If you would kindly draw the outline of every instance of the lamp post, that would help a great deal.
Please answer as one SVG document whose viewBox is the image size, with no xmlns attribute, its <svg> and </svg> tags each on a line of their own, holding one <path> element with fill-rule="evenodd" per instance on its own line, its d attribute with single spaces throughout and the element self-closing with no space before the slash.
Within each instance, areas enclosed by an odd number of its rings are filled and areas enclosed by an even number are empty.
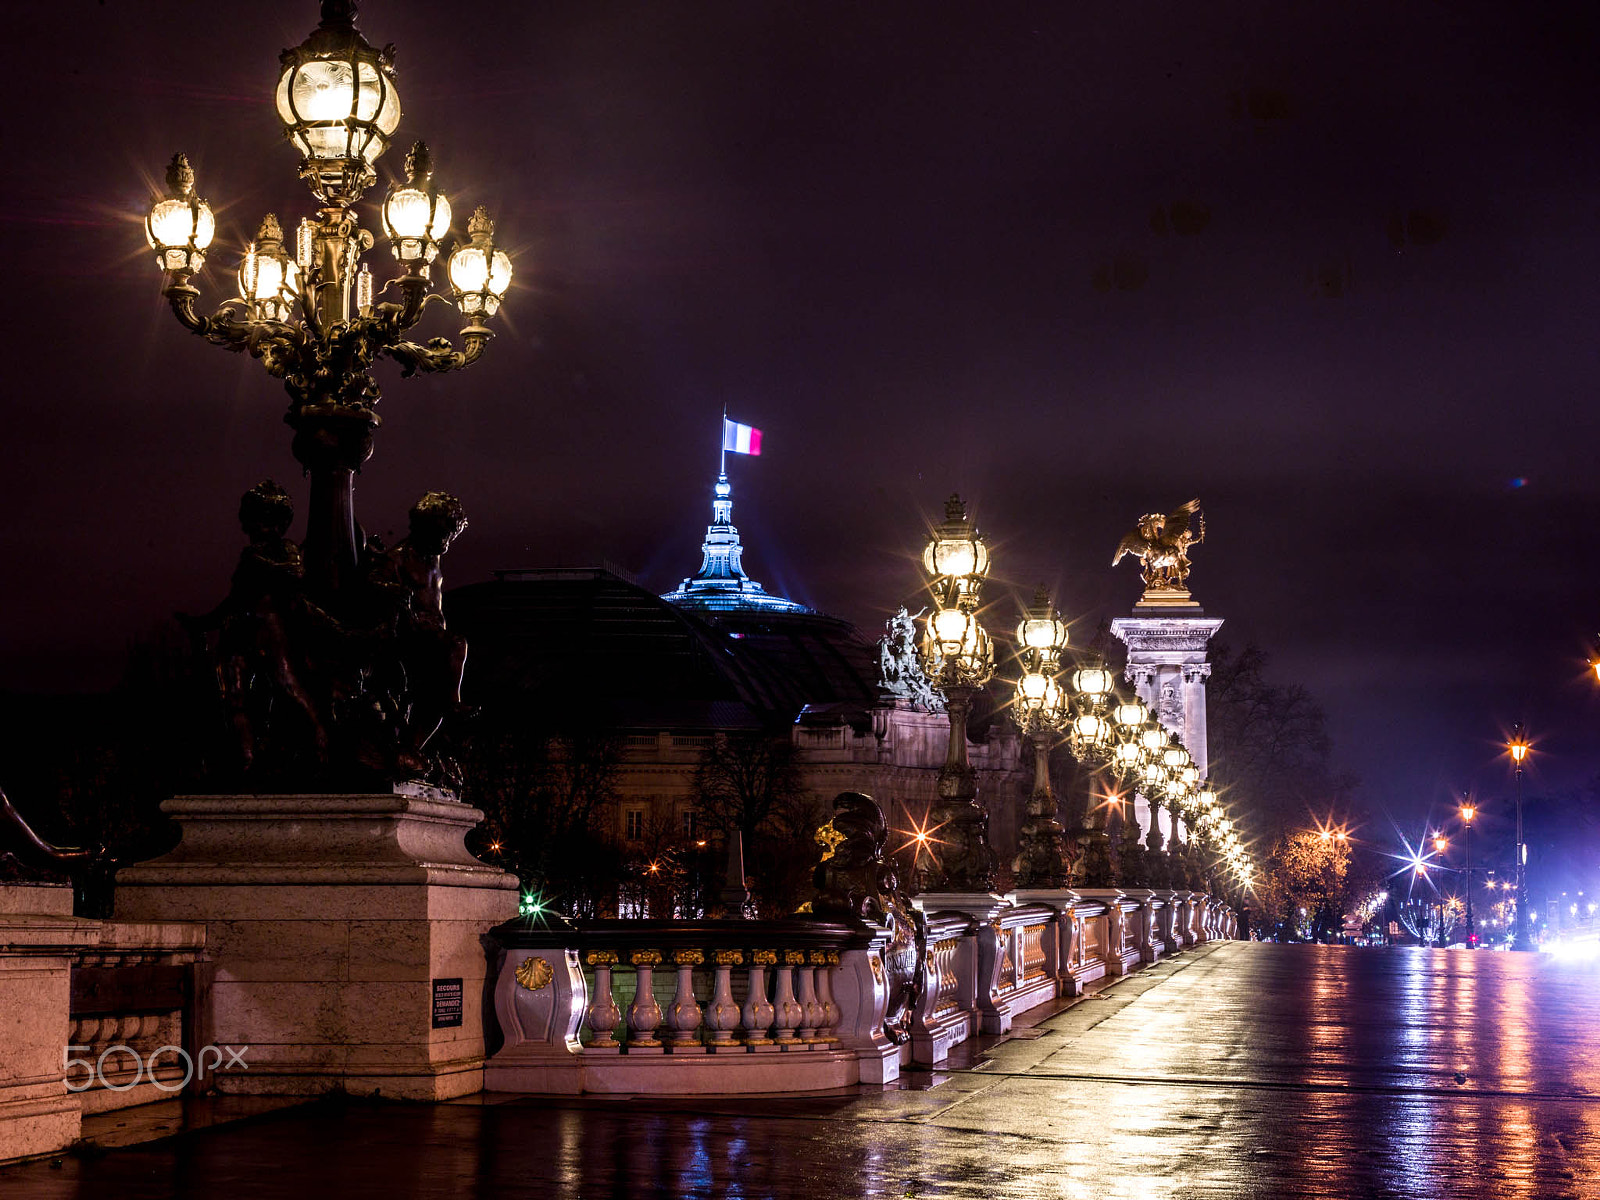
<svg viewBox="0 0 1600 1200">
<path fill-rule="evenodd" d="M 1447 909 L 1445 896 L 1442 890 L 1443 877 L 1441 877 L 1439 896 L 1436 906 L 1438 914 L 1438 934 L 1436 944 L 1442 948 L 1446 943 L 1445 936 L 1446 932 L 1445 923 Z M 1434 852 L 1441 858 L 1441 871 L 1450 869 L 1443 864 L 1443 858 L 1448 848 L 1449 840 L 1443 833 L 1436 833 L 1433 838 Z"/>
<path fill-rule="evenodd" d="M 976 781 L 968 760 L 966 731 L 974 696 L 994 674 L 993 645 L 976 617 L 981 586 L 989 568 L 989 552 L 958 495 L 952 495 L 945 506 L 945 521 L 936 528 L 922 559 L 935 607 L 925 619 L 924 636 L 920 649 L 926 676 L 945 696 L 950 725 L 946 759 L 937 779 L 937 798 L 929 823 L 943 849 L 923 874 L 921 891 L 989 892 L 995 885 L 995 858 L 987 842 L 987 814 L 977 802 Z"/>
<path fill-rule="evenodd" d="M 1469 799 L 1460 808 L 1459 813 L 1465 829 L 1466 877 L 1466 906 L 1467 944 L 1469 949 L 1476 949 L 1478 942 L 1475 930 L 1473 899 L 1471 841 L 1472 825 L 1476 815 L 1476 809 Z"/>
<path fill-rule="evenodd" d="M 1517 828 L 1516 833 L 1516 906 L 1515 929 L 1512 950 L 1530 951 L 1535 949 L 1528 927 L 1526 885 L 1526 848 L 1524 840 L 1523 811 L 1523 768 L 1531 747 L 1525 736 L 1524 728 L 1520 723 L 1514 726 L 1512 736 L 1506 747 L 1513 763 L 1516 787 Z"/>
<path fill-rule="evenodd" d="M 1057 803 L 1050 778 L 1049 761 L 1052 743 L 1071 718 L 1070 706 L 1057 679 L 1060 655 L 1068 640 L 1068 630 L 1051 605 L 1049 594 L 1042 585 L 1015 632 L 1023 669 L 1016 687 L 1015 713 L 1018 726 L 1031 741 L 1035 757 L 1034 781 L 1018 840 L 1018 853 L 1012 864 L 1017 885 L 1029 888 L 1059 889 L 1067 886 L 1070 874 L 1065 831 L 1058 818 Z"/>
<path fill-rule="evenodd" d="M 356 29 L 354 0 L 322 0 L 320 24 L 300 46 L 284 51 L 275 102 L 287 138 L 301 155 L 299 171 L 319 205 L 315 216 L 302 219 L 289 246 L 275 215 L 267 215 L 238 269 L 239 294 L 206 316 L 199 312 L 200 291 L 194 283 L 216 231 L 212 210 L 195 192 L 195 175 L 185 156 L 176 154 L 166 174 L 167 193 L 155 201 L 146 222 L 146 236 L 164 274 L 163 293 L 180 323 L 209 342 L 259 359 L 269 374 L 282 379 L 291 399 L 285 420 L 294 431 L 292 451 L 311 478 L 310 510 L 303 549 L 307 590 L 323 599 L 347 585 L 356 573 L 359 551 L 353 505 L 353 477 L 372 453 L 380 390 L 368 371 L 381 354 L 400 363 L 403 375 L 459 369 L 479 359 L 492 335 L 484 322 L 496 313 L 512 276 L 510 258 L 495 245 L 492 221 L 481 207 L 467 224 L 468 237 L 448 258 L 449 294 L 465 319 L 460 350 L 438 337 L 422 345 L 406 338 L 433 300 L 430 269 L 453 218 L 450 205 L 433 183 L 432 159 L 422 142 L 408 155 L 407 181 L 387 194 L 379 218 L 402 273 L 379 288 L 361 255 L 376 243 L 372 233 L 360 227 L 355 207 L 377 178 L 375 166 L 401 119 L 391 50 L 371 47 Z M 380 293 L 393 288 L 399 302 L 379 302 Z"/>
<path fill-rule="evenodd" d="M 286 387 L 292 453 L 310 478 L 309 512 L 301 546 L 284 538 L 294 516 L 289 494 L 268 481 L 247 496 L 240 516 L 253 541 L 225 604 L 189 626 L 198 635 L 218 630 L 218 679 L 240 737 L 243 771 L 332 789 L 437 773 L 422 750 L 447 714 L 458 710 L 466 644 L 444 628 L 440 559 L 467 524 L 456 498 L 431 491 L 412 509 L 410 535 L 390 549 L 361 537 L 354 510 L 354 478 L 373 452 L 380 389 L 371 372 L 379 356 L 398 362 L 402 376 L 462 369 L 482 356 L 513 269 L 485 209 L 478 208 L 444 260 L 449 287 L 435 294 L 431 273 L 446 249 L 453 212 L 435 181 L 432 155 L 421 141 L 407 155 L 405 180 L 389 188 L 376 215 L 399 273 L 381 285 L 362 256 L 378 242 L 356 212 L 401 119 L 392 48 L 376 49 L 356 29 L 354 0 L 322 0 L 320 24 L 300 45 L 283 51 L 274 104 L 317 207 L 287 236 L 274 213 L 264 216 L 236 271 L 237 293 L 204 316 L 196 281 L 216 233 L 215 215 L 195 190 L 195 173 L 182 153 L 174 156 L 144 229 L 163 276 L 163 293 L 179 323 L 216 346 L 250 355 Z M 415 342 L 408 337 L 431 305 L 453 303 L 462 317 L 459 349 L 443 337 Z"/>
</svg>

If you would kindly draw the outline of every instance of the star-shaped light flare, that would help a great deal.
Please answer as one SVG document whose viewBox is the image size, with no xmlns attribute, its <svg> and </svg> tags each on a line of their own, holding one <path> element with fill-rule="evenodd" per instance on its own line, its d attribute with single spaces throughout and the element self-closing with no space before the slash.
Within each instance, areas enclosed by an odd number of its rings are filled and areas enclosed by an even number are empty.
<svg viewBox="0 0 1600 1200">
<path fill-rule="evenodd" d="M 914 846 L 913 867 L 920 866 L 925 851 L 934 868 L 938 869 L 938 857 L 933 847 L 947 844 L 934 836 L 947 822 L 932 825 L 931 810 L 919 821 L 907 811 L 908 829 L 896 829 L 892 832 L 906 836 L 907 840 L 892 852 L 896 854 Z"/>
</svg>

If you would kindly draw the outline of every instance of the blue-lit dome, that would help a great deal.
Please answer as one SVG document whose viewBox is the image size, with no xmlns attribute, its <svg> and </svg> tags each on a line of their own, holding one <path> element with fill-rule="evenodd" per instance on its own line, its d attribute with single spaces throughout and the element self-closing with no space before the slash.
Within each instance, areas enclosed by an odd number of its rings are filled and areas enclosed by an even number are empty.
<svg viewBox="0 0 1600 1200">
<path fill-rule="evenodd" d="M 662 599 L 679 607 L 717 612 L 754 611 L 774 613 L 806 613 L 812 611 L 806 606 L 767 592 L 744 572 L 741 562 L 742 546 L 738 532 L 731 522 L 731 485 L 725 473 L 719 476 L 714 487 L 713 519 L 702 545 L 703 561 L 698 574 L 683 581 L 677 590 L 663 595 Z"/>
</svg>

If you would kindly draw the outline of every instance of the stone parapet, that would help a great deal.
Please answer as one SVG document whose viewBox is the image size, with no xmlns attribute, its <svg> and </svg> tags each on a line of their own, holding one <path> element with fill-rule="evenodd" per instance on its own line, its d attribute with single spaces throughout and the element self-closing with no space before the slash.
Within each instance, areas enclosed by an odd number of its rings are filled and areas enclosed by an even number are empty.
<svg viewBox="0 0 1600 1200">
<path fill-rule="evenodd" d="M 195 1003 L 205 931 L 198 925 L 163 922 L 111 922 L 74 917 L 72 888 L 46 884 L 0 886 L 0 1161 L 58 1152 L 79 1138 L 81 1116 L 165 1098 L 183 1089 L 192 1072 L 186 1070 L 182 1055 L 194 1055 L 199 1027 Z"/>
</svg>

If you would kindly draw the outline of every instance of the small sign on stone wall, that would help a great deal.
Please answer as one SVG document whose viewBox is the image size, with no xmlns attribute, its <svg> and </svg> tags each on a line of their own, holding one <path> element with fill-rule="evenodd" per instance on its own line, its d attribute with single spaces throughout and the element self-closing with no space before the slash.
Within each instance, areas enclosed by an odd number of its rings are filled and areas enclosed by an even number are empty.
<svg viewBox="0 0 1600 1200">
<path fill-rule="evenodd" d="M 432 980 L 432 1027 L 436 1029 L 442 1028 L 461 1027 L 462 1021 L 464 988 L 462 978 L 436 978 Z"/>
</svg>

